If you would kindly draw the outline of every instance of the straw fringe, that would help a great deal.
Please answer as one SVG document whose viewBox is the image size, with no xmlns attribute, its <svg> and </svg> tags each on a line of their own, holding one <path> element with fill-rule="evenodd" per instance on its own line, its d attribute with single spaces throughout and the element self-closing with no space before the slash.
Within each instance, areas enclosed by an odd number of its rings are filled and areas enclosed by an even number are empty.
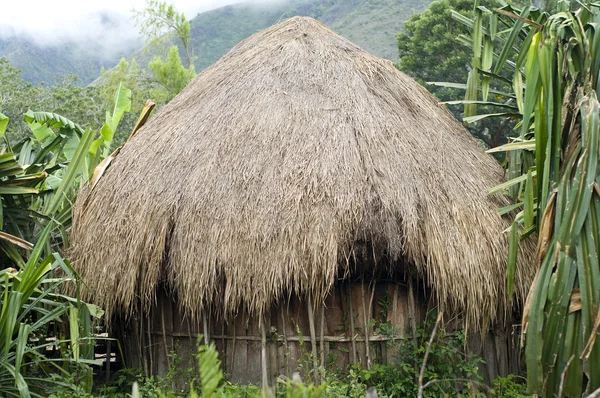
<svg viewBox="0 0 600 398">
<path fill-rule="evenodd" d="M 285 293 L 311 294 L 315 302 L 321 302 L 333 286 L 358 242 L 371 242 L 381 262 L 405 258 L 432 288 L 441 305 L 460 309 L 471 326 L 479 330 L 508 311 L 505 277 L 508 237 L 500 232 L 509 225 L 495 210 L 508 202 L 503 197 L 487 197 L 488 189 L 502 181 L 501 168 L 427 91 L 388 62 L 370 55 L 310 18 L 292 17 L 243 41 L 212 67 L 198 75 L 193 82 L 141 129 L 124 147 L 91 194 L 81 193 L 75 209 L 70 253 L 75 266 L 93 292 L 87 297 L 106 309 L 108 313 L 134 311 L 137 301 L 149 306 L 160 282 L 176 290 L 180 305 L 191 315 L 217 305 L 226 314 L 241 309 L 261 313 Z M 532 247 L 525 248 L 515 281 L 518 299 L 523 300 L 535 272 L 531 259 Z"/>
</svg>

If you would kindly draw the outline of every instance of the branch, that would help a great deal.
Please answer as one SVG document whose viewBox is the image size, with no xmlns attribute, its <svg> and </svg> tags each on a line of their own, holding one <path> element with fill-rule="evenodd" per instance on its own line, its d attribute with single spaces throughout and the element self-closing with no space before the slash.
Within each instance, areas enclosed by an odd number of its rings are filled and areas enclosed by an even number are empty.
<svg viewBox="0 0 600 398">
<path fill-rule="evenodd" d="M 438 329 L 444 312 L 439 312 L 437 317 L 436 322 L 429 341 L 427 346 L 423 361 L 420 371 L 418 381 L 418 398 L 423 398 L 423 391 L 425 387 L 423 384 L 423 380 L 426 364 L 431 347 Z"/>
</svg>

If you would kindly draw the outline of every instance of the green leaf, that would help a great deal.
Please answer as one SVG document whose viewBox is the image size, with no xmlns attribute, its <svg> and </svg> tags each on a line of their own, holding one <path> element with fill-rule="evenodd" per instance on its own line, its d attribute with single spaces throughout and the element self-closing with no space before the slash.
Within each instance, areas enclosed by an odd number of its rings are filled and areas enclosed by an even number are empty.
<svg viewBox="0 0 600 398">
<path fill-rule="evenodd" d="M 524 217 L 524 228 L 527 229 L 531 228 L 533 226 L 534 218 L 534 191 L 532 174 L 532 170 L 528 170 L 527 177 L 525 184 L 524 201 L 524 207 L 523 211 Z"/>
<path fill-rule="evenodd" d="M 500 184 L 494 187 L 488 192 L 490 195 L 498 193 L 503 191 L 514 185 L 519 184 L 527 179 L 527 173 L 516 178 L 510 180 L 502 184 Z M 532 177 L 537 175 L 536 171 L 532 171 Z"/>
<path fill-rule="evenodd" d="M 535 139 L 531 139 L 533 140 L 521 141 L 513 142 L 508 144 L 502 145 L 498 147 L 487 150 L 486 152 L 489 153 L 503 152 L 517 150 L 523 150 L 534 151 L 536 148 L 536 143 Z"/>
<path fill-rule="evenodd" d="M 0 194 L 3 195 L 21 195 L 34 194 L 38 194 L 39 192 L 38 190 L 34 188 L 15 186 L 0 186 Z"/>
<path fill-rule="evenodd" d="M 463 120 L 464 122 L 469 124 L 477 122 L 484 119 L 490 118 L 503 117 L 507 117 L 516 118 L 520 116 L 520 114 L 511 112 L 506 112 L 502 113 L 496 113 L 479 115 L 464 117 Z"/>
<path fill-rule="evenodd" d="M 80 350 L 79 341 L 79 324 L 78 326 L 79 314 L 77 306 L 70 305 L 69 321 L 69 325 L 71 344 L 73 359 L 78 361 L 79 357 L 79 348 Z"/>
<path fill-rule="evenodd" d="M 0 138 L 2 138 L 5 134 L 9 120 L 9 118 L 0 112 Z"/>
<path fill-rule="evenodd" d="M 506 206 L 503 207 L 498 209 L 497 211 L 499 214 L 500 215 L 504 215 L 509 213 L 517 209 L 522 206 L 523 206 L 523 202 L 519 202 L 521 203 L 517 203 Z"/>
<path fill-rule="evenodd" d="M 519 238 L 519 231 L 518 224 L 515 220 L 512 225 L 509 243 L 509 251 L 507 265 L 507 293 L 509 300 L 512 300 L 513 293 L 514 287 L 514 282 L 517 259 Z"/>
<path fill-rule="evenodd" d="M 24 119 L 28 124 L 35 123 L 45 125 L 52 128 L 57 128 L 65 127 L 79 134 L 82 134 L 84 130 L 77 124 L 66 118 L 60 115 L 54 113 L 48 112 L 36 112 L 29 110 L 24 114 Z"/>
<path fill-rule="evenodd" d="M 29 122 L 28 124 L 31 130 L 38 142 L 42 143 L 50 138 L 55 138 L 56 136 L 52 129 L 46 125 L 35 122 Z"/>
<path fill-rule="evenodd" d="M 475 104 L 478 105 L 492 106 L 506 108 L 516 111 L 518 110 L 518 108 L 508 103 L 500 103 L 488 101 L 472 101 L 460 100 L 456 100 L 454 101 L 448 101 L 440 102 L 440 104 L 453 105 Z"/>
<path fill-rule="evenodd" d="M 67 190 L 70 189 L 77 175 L 81 174 L 84 163 L 86 159 L 86 155 L 95 135 L 91 129 L 87 129 L 81 138 L 80 142 L 75 153 L 64 174 L 61 183 L 56 190 L 55 193 L 50 202 L 44 210 L 44 214 L 52 216 L 59 208 L 64 199 L 64 195 Z"/>
</svg>

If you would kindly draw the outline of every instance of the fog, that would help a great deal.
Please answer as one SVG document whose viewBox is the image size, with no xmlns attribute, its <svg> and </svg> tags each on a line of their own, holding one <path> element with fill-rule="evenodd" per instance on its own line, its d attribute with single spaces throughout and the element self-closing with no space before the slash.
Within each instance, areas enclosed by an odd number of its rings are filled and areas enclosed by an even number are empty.
<svg viewBox="0 0 600 398">
<path fill-rule="evenodd" d="M 66 42 L 85 44 L 92 44 L 107 57 L 111 57 L 116 53 L 126 52 L 139 45 L 143 42 L 132 18 L 132 9 L 141 10 L 146 6 L 146 0 L 102 0 L 98 1 L 78 0 L 0 0 L 0 6 L 2 10 L 2 20 L 0 24 L 0 39 L 9 39 L 14 36 L 25 38 L 41 46 L 50 46 Z M 243 2 L 266 3 L 280 0 L 172 0 L 168 2 L 174 5 L 179 11 L 183 11 L 189 20 L 199 13 L 223 6 Z"/>
</svg>

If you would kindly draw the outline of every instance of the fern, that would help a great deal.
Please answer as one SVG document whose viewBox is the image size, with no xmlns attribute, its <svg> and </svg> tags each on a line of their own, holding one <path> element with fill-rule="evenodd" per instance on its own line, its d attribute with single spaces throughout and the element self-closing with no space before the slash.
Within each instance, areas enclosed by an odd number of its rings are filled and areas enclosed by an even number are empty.
<svg viewBox="0 0 600 398">
<path fill-rule="evenodd" d="M 218 354 L 214 343 L 207 345 L 201 344 L 202 336 L 201 334 L 198 338 L 198 352 L 197 356 L 199 367 L 201 390 L 203 398 L 210 398 L 222 395 L 219 386 L 223 379 L 223 373 L 221 369 L 221 362 L 218 358 Z"/>
</svg>

